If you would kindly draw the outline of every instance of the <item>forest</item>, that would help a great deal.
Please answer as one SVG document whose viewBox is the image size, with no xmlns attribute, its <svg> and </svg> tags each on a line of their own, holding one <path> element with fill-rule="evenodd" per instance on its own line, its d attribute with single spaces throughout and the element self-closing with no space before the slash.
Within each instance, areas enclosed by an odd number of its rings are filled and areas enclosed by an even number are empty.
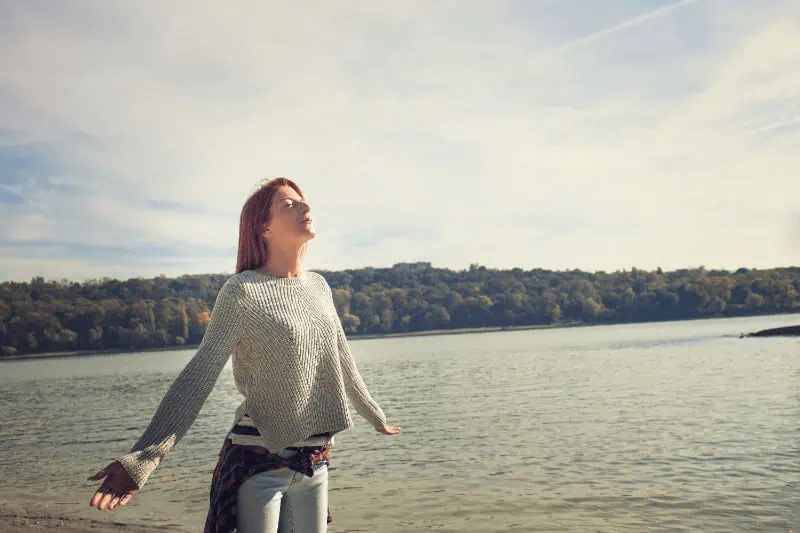
<svg viewBox="0 0 800 533">
<path fill-rule="evenodd" d="M 632 269 L 609 273 L 603 272 L 497 269 L 474 264 L 463 270 L 443 269 L 424 263 L 399 263 L 389 268 L 365 268 L 336 271 L 317 271 L 328 279 L 344 327 L 349 336 L 406 333 L 469 328 L 534 326 L 539 325 L 620 323 L 800 312 L 800 267 L 767 269 L 707 270 L 703 267 L 666 272 Z M 230 275 L 209 274 L 118 280 L 109 278 L 82 282 L 46 280 L 38 276 L 29 282 L 0 282 L 0 356 L 49 352 L 153 349 L 197 345 L 201 341 L 219 288 Z"/>
</svg>

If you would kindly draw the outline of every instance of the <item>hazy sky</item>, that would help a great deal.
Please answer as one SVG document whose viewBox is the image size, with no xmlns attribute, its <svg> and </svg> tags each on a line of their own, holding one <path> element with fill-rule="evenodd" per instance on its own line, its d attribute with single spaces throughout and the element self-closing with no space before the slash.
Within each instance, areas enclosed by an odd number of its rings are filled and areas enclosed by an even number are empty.
<svg viewBox="0 0 800 533">
<path fill-rule="evenodd" d="M 464 268 L 473 262 L 495 267 L 608 269 L 705 266 L 709 268 L 766 267 L 800 264 L 800 0 L 463 0 L 227 2 L 189 1 L 67 2 L 8 0 L 0 3 L 0 279 L 124 277 L 234 271 L 239 207 L 261 179 L 285 174 L 300 182 L 314 208 L 318 237 L 310 249 L 307 267 L 325 269 L 389 265 L 402 261 L 432 261 L 436 266 Z"/>
</svg>

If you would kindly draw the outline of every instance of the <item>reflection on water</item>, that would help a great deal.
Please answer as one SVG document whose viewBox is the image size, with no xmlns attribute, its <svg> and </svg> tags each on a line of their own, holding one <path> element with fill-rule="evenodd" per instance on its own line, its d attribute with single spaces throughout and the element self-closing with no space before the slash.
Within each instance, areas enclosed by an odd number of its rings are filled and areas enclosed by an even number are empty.
<svg viewBox="0 0 800 533">
<path fill-rule="evenodd" d="M 335 516 L 332 531 L 603 531 L 784 532 L 800 523 L 800 428 L 800 363 L 797 339 L 736 339 L 740 332 L 800 322 L 798 316 L 364 341 L 352 343 L 363 375 L 393 422 L 404 428 L 396 438 L 376 434 L 356 415 L 356 428 L 338 437 L 331 476 L 331 498 Z M 172 380 L 193 353 L 186 351 L 5 363 L 0 366 L 0 500 L 23 506 L 29 498 L 45 496 L 52 511 L 96 517 L 85 505 L 95 486 L 85 478 L 130 447 L 143 430 Z M 99 514 L 102 519 L 166 525 L 198 531 L 205 516 L 209 477 L 238 398 L 228 366 L 191 431 L 156 472 L 132 505 L 121 512 Z"/>
</svg>

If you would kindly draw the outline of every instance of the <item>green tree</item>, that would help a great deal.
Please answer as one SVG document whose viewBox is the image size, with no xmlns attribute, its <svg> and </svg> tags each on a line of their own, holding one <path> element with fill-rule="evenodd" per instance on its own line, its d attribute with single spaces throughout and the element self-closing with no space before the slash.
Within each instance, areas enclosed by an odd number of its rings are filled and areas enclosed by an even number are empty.
<svg viewBox="0 0 800 533">
<path fill-rule="evenodd" d="M 474 264 L 464 270 L 438 269 L 427 263 L 402 263 L 389 268 L 369 268 L 322 273 L 331 285 L 335 305 L 347 334 L 410 332 L 432 329 L 547 324 L 572 321 L 602 323 L 745 315 L 778 312 L 796 312 L 800 307 L 800 267 L 755 270 L 743 268 L 732 272 L 700 268 L 673 270 L 600 272 L 532 270 L 497 270 Z M 81 283 L 37 277 L 26 283 L 0 282 L 0 355 L 81 349 L 124 349 L 198 344 L 204 334 L 216 297 L 228 275 L 216 274 L 129 280 L 100 279 Z"/>
</svg>

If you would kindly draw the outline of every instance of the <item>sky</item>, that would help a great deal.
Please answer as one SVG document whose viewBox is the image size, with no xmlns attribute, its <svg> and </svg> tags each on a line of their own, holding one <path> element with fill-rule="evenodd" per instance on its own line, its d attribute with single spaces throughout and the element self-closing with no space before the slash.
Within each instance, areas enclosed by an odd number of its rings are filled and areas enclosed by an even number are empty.
<svg viewBox="0 0 800 533">
<path fill-rule="evenodd" d="M 212 1 L 137 2 L 8 0 L 0 3 L 0 280 L 122 278 L 234 272 L 240 206 L 263 179 L 284 175 L 298 181 L 312 206 L 318 235 L 309 248 L 306 268 L 332 270 L 418 261 L 460 270 L 475 262 L 493 268 L 614 270 L 635 268 L 768 268 L 800 264 L 800 0 L 528 0 Z"/>
</svg>

